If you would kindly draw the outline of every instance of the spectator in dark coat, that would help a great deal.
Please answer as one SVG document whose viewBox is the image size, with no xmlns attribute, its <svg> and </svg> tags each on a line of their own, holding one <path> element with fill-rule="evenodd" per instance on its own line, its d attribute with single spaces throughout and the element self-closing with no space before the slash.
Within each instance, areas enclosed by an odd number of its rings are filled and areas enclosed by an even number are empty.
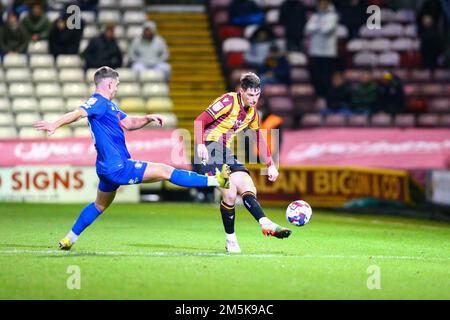
<svg viewBox="0 0 450 320">
<path fill-rule="evenodd" d="M 438 59 L 442 51 L 442 47 L 443 39 L 438 32 L 437 28 L 435 26 L 433 18 L 431 15 L 425 15 L 422 19 L 422 26 L 420 29 L 419 38 L 420 36 L 420 49 L 422 60 L 423 67 L 427 68 L 433 71 L 435 70 L 437 65 Z"/>
<path fill-rule="evenodd" d="M 50 20 L 47 17 L 43 12 L 41 5 L 38 3 L 34 3 L 31 7 L 30 13 L 22 20 L 21 24 L 30 35 L 32 41 L 37 41 L 49 38 L 48 37 L 51 26 Z"/>
<path fill-rule="evenodd" d="M 59 18 L 54 21 L 50 30 L 49 37 L 49 52 L 56 57 L 61 54 L 79 54 L 79 49 L 84 27 L 84 23 L 82 19 L 81 24 L 81 29 L 71 29 L 67 28 L 66 23 L 69 16 L 64 12 Z"/>
<path fill-rule="evenodd" d="M 342 24 L 346 26 L 349 32 L 349 37 L 354 38 L 358 36 L 359 30 L 366 20 L 366 14 L 367 4 L 362 0 L 344 0 L 340 1 L 335 2 L 341 18 L 340 20 Z"/>
<path fill-rule="evenodd" d="M 29 36 L 25 29 L 19 24 L 18 19 L 16 15 L 13 11 L 10 11 L 7 16 L 6 23 L 0 30 L 0 50 L 2 55 L 9 53 L 25 53 L 28 45 L 29 40 Z"/>
<path fill-rule="evenodd" d="M 251 67 L 259 68 L 263 65 L 269 53 L 270 48 L 273 44 L 274 36 L 269 26 L 264 25 L 255 30 L 249 40 L 251 44 L 250 50 L 246 51 L 244 57 L 245 62 Z"/>
<path fill-rule="evenodd" d="M 114 69 L 118 68 L 122 66 L 122 53 L 118 45 L 114 36 L 114 26 L 108 25 L 105 29 L 103 33 L 99 36 L 95 38 L 91 39 L 86 49 L 83 53 L 83 56 L 85 60 L 85 69 L 94 68 L 99 68 L 102 66 L 106 65 Z"/>
<path fill-rule="evenodd" d="M 331 86 L 326 97 L 327 107 L 325 111 L 326 114 L 333 113 L 341 113 L 348 114 L 352 112 L 350 110 L 351 106 L 351 88 L 349 84 L 345 79 L 343 74 L 340 72 L 333 73 Z"/>
<path fill-rule="evenodd" d="M 256 24 L 257 25 L 262 25 L 265 19 L 265 15 L 262 9 L 258 7 L 258 6 L 254 1 L 250 0 L 233 0 L 229 7 L 229 19 L 231 24 L 235 25 L 244 26 Z"/>
<path fill-rule="evenodd" d="M 369 113 L 370 111 L 375 109 L 378 103 L 378 87 L 377 83 L 373 80 L 371 72 L 365 69 L 361 76 L 361 81 L 356 85 L 352 91 L 352 113 Z"/>
<path fill-rule="evenodd" d="M 279 24 L 283 25 L 285 29 L 285 33 L 287 41 L 287 49 L 290 51 L 303 51 L 303 42 L 304 30 L 306 22 L 306 9 L 304 5 L 301 0 L 287 0 L 280 6 Z"/>
<path fill-rule="evenodd" d="M 388 113 L 392 115 L 400 113 L 404 111 L 405 107 L 405 96 L 404 91 L 403 84 L 400 78 L 396 76 L 391 72 L 385 72 L 378 87 L 379 104 L 375 110 L 373 110 L 374 112 L 381 111 Z"/>
<path fill-rule="evenodd" d="M 288 61 L 284 53 L 280 50 L 278 46 L 274 44 L 270 48 L 269 53 L 263 65 L 260 69 L 259 72 L 261 80 L 261 85 L 263 88 L 265 84 L 290 84 L 290 66 Z"/>
</svg>

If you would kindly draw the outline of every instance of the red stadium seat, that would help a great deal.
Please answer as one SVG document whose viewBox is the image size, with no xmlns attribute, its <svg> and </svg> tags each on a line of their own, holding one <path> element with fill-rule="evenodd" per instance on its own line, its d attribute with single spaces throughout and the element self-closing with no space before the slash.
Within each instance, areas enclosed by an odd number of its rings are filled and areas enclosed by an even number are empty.
<svg viewBox="0 0 450 320">
<path fill-rule="evenodd" d="M 230 68 L 235 68 L 243 66 L 245 64 L 244 59 L 244 53 L 242 52 L 231 52 L 227 54 L 226 59 L 227 66 Z"/>
<path fill-rule="evenodd" d="M 408 111 L 417 113 L 422 112 L 426 112 L 428 108 L 428 105 L 427 100 L 421 97 L 418 97 L 410 99 L 407 102 L 406 107 Z"/>
<path fill-rule="evenodd" d="M 235 37 L 243 37 L 243 31 L 242 27 L 229 25 L 223 25 L 219 27 L 219 38 L 222 42 L 223 41 L 228 38 Z"/>
</svg>

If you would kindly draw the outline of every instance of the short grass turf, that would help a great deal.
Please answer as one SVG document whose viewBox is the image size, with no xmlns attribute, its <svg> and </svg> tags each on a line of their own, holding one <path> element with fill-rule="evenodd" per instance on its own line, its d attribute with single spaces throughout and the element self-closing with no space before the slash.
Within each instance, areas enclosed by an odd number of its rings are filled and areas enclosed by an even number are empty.
<svg viewBox="0 0 450 320">
<path fill-rule="evenodd" d="M 340 214 L 315 211 L 311 223 L 301 228 L 295 227 L 289 239 L 264 238 L 259 226 L 243 207 L 237 208 L 236 230 L 243 253 L 231 255 L 224 252 L 224 237 L 221 219 L 217 206 L 191 203 L 125 204 L 114 204 L 82 234 L 71 252 L 58 251 L 57 242 L 67 233 L 83 206 L 77 205 L 29 204 L 14 204 L 0 203 L 0 299 L 218 299 L 302 300 L 307 299 L 450 299 L 450 224 L 396 217 Z M 266 214 L 279 224 L 286 225 L 283 209 L 266 209 Z M 71 265 L 80 270 L 80 289 L 68 289 L 73 270 Z"/>
</svg>

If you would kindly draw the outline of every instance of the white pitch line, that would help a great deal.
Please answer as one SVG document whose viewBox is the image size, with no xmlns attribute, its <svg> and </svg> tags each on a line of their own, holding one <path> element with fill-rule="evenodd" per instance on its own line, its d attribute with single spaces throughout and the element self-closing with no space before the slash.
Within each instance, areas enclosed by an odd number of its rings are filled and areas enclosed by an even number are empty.
<svg viewBox="0 0 450 320">
<path fill-rule="evenodd" d="M 24 254 L 31 254 L 44 255 L 48 254 L 58 256 L 76 257 L 80 255 L 105 256 L 134 256 L 165 257 L 192 256 L 221 257 L 244 257 L 267 258 L 288 258 L 311 259 L 363 259 L 361 260 L 369 259 L 373 260 L 377 259 L 386 260 L 410 260 L 433 261 L 450 261 L 450 257 L 432 257 L 410 256 L 398 256 L 370 255 L 366 256 L 350 255 L 294 255 L 272 254 L 231 254 L 225 253 L 203 252 L 138 252 L 103 251 L 74 251 L 66 252 L 58 250 L 42 250 L 20 249 L 8 249 L 4 250 L 0 250 L 0 255 L 8 255 L 15 254 L 19 255 Z"/>
</svg>

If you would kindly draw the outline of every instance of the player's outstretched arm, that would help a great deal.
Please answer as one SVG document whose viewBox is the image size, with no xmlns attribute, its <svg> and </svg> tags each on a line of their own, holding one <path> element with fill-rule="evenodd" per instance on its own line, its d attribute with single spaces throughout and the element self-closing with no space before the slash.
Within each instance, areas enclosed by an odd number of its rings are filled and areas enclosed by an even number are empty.
<svg viewBox="0 0 450 320">
<path fill-rule="evenodd" d="M 49 122 L 44 120 L 39 121 L 34 124 L 34 128 L 38 130 L 47 131 L 48 135 L 50 136 L 60 127 L 71 123 L 77 121 L 82 118 L 87 117 L 87 113 L 84 109 L 80 108 L 77 109 L 71 112 L 69 112 L 61 116 L 60 118 L 53 122 Z"/>
<path fill-rule="evenodd" d="M 274 182 L 278 177 L 279 173 L 277 168 L 272 158 L 271 154 L 270 149 L 267 144 L 266 140 L 262 133 L 258 130 L 256 130 L 257 144 L 260 156 L 262 157 L 266 164 L 268 168 L 268 177 L 269 181 Z"/>
<path fill-rule="evenodd" d="M 136 130 L 140 129 L 144 127 L 148 124 L 152 122 L 156 122 L 159 126 L 163 126 L 164 122 L 164 118 L 160 115 L 154 114 L 147 114 L 149 115 L 139 116 L 128 116 L 120 122 L 121 126 L 125 129 L 129 131 Z"/>
</svg>

